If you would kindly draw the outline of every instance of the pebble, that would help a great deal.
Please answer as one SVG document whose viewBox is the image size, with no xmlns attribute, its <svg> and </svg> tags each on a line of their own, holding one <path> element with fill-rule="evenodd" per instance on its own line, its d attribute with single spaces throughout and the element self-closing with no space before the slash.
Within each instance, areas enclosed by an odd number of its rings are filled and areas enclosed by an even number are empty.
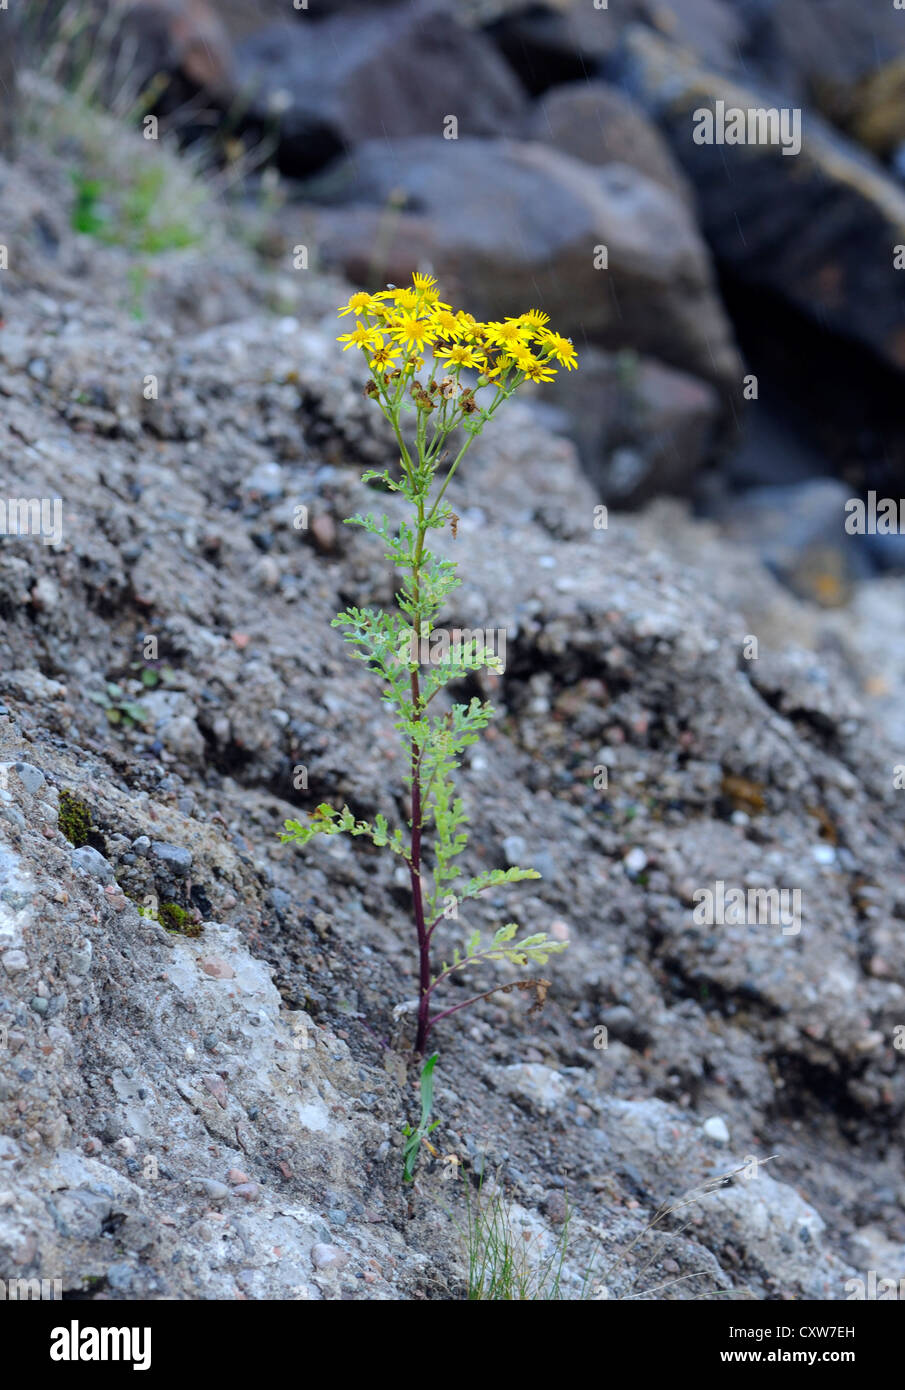
<svg viewBox="0 0 905 1390">
<path fill-rule="evenodd" d="M 646 854 L 640 847 L 636 846 L 625 855 L 623 862 L 626 869 L 630 874 L 639 874 L 647 867 L 648 861 Z"/>
<path fill-rule="evenodd" d="M 333 1269 L 340 1270 L 348 1264 L 350 1257 L 348 1253 L 332 1245 L 317 1242 L 312 1248 L 311 1255 L 312 1262 L 317 1269 Z"/>
<path fill-rule="evenodd" d="M 212 1200 L 221 1201 L 227 1198 L 230 1194 L 230 1190 L 226 1184 L 215 1180 L 203 1178 L 195 1179 L 195 1187 Z"/>
<path fill-rule="evenodd" d="M 505 837 L 502 843 L 503 854 L 508 866 L 513 867 L 521 864 L 523 866 L 523 862 L 527 855 L 527 844 L 523 837 L 515 835 Z"/>
<path fill-rule="evenodd" d="M 161 866 L 174 875 L 182 877 L 187 875 L 192 865 L 192 854 L 186 849 L 168 842 L 152 841 L 150 845 L 150 855 Z"/>
<path fill-rule="evenodd" d="M 724 1145 L 730 1143 L 730 1132 L 723 1118 L 719 1116 L 714 1116 L 705 1121 L 703 1128 L 704 1133 L 717 1144 Z"/>
<path fill-rule="evenodd" d="M 115 881 L 115 875 L 112 865 L 97 851 L 89 846 L 83 846 L 70 851 L 70 859 L 73 866 L 81 871 L 102 882 L 111 883 Z"/>
<path fill-rule="evenodd" d="M 233 979 L 236 973 L 228 963 L 217 957 L 204 957 L 199 962 L 199 967 L 208 977 L 219 979 Z"/>
<path fill-rule="evenodd" d="M 44 774 L 38 769 L 24 762 L 14 764 L 15 769 L 24 788 L 30 795 L 35 795 L 45 782 Z"/>
<path fill-rule="evenodd" d="M 246 1184 L 251 1181 L 248 1175 L 243 1171 L 234 1167 L 229 1170 L 227 1176 L 227 1180 L 230 1184 L 237 1185 Z"/>
<path fill-rule="evenodd" d="M 7 974 L 12 975 L 25 971 L 28 967 L 28 959 L 24 951 L 12 949 L 5 952 L 0 959 Z"/>
</svg>

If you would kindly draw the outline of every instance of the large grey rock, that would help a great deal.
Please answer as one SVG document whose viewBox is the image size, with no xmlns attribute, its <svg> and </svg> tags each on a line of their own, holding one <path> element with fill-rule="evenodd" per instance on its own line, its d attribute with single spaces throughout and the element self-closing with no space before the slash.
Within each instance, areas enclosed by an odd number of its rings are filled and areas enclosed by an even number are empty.
<svg viewBox="0 0 905 1390">
<path fill-rule="evenodd" d="M 308 189 L 338 205 L 317 214 L 318 254 L 326 265 L 343 269 L 355 278 L 406 281 L 413 267 L 427 260 L 442 278 L 449 295 L 479 317 L 503 317 L 535 304 L 547 311 L 559 332 L 591 337 L 613 347 L 634 346 L 714 381 L 740 380 L 741 364 L 714 283 L 709 257 L 687 207 L 664 188 L 624 164 L 594 168 L 540 144 L 466 139 L 442 144 L 422 137 L 391 142 L 371 140 Z M 379 246 L 383 273 L 374 265 L 375 246 Z M 397 210 L 388 218 L 385 207 L 393 199 Z"/>
<path fill-rule="evenodd" d="M 628 165 L 688 203 L 692 198 L 691 187 L 662 135 L 641 107 L 617 88 L 606 83 L 583 81 L 553 88 L 533 107 L 526 125 L 526 138 L 549 144 L 573 157 L 598 166 L 613 163 Z"/>
</svg>

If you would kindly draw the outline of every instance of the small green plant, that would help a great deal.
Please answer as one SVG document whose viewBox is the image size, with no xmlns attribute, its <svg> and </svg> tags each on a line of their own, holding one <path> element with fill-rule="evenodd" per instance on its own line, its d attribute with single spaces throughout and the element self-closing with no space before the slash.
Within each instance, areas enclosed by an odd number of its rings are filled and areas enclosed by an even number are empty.
<svg viewBox="0 0 905 1390">
<path fill-rule="evenodd" d="M 463 1236 L 468 1263 L 468 1301 L 556 1301 L 562 1297 L 562 1270 L 568 1248 L 571 1211 L 567 1201 L 565 1220 L 551 1248 L 545 1251 L 540 1247 L 541 1235 L 536 1234 L 532 1248 L 531 1233 L 514 1231 L 511 1211 L 500 1188 L 495 1185 L 491 1193 L 484 1192 L 483 1179 L 477 1191 L 473 1191 L 468 1176 L 463 1174 L 466 1211 L 466 1223 Z"/>
<path fill-rule="evenodd" d="M 438 1125 L 439 1121 L 430 1122 L 433 1105 L 433 1071 L 439 1054 L 434 1053 L 422 1067 L 420 1081 L 421 1107 L 421 1119 L 416 1129 L 406 1124 L 402 1132 L 406 1140 L 403 1150 L 404 1168 L 404 1180 L 410 1182 L 414 1180 L 414 1171 L 421 1145 Z"/>
<path fill-rule="evenodd" d="M 108 721 L 115 726 L 121 724 L 127 728 L 133 728 L 147 723 L 150 717 L 148 711 L 138 702 L 130 699 L 118 683 L 108 682 L 103 691 L 90 693 L 88 697 L 106 711 Z"/>
<path fill-rule="evenodd" d="M 506 960 L 520 967 L 545 964 L 550 954 L 565 948 L 542 933 L 522 934 L 514 921 L 501 926 L 489 940 L 476 930 L 435 971 L 432 961 L 435 932 L 441 923 L 456 917 L 459 905 L 501 885 L 541 877 L 535 869 L 514 867 L 485 871 L 461 884 L 459 860 L 468 842 L 466 810 L 453 781 L 462 755 L 492 718 L 493 706 L 477 697 L 436 712 L 433 703 L 443 689 L 481 669 L 501 670 L 503 665 L 479 633 L 453 631 L 452 638 L 437 626 L 438 614 L 459 582 L 456 564 L 433 555 L 426 547 L 429 532 L 447 527 L 456 539 L 458 519 L 445 498 L 448 486 L 472 443 L 524 381 L 550 381 L 559 362 L 570 369 L 577 364 L 572 342 L 547 329 L 547 315 L 537 309 L 503 322 L 481 322 L 440 302 L 433 278 L 415 273 L 411 287 L 353 294 L 339 315 L 356 315 L 356 327 L 338 340 L 363 352 L 372 374 L 364 393 L 377 402 L 392 430 L 399 452 L 399 472 L 367 470 L 362 479 L 401 495 L 411 507 L 410 517 L 394 528 L 386 515 L 356 515 L 346 520 L 377 537 L 402 578 L 394 612 L 351 606 L 333 620 L 360 659 L 382 680 L 382 698 L 393 711 L 405 758 L 409 833 L 378 813 L 372 823 L 355 817 L 348 806 L 318 805 L 306 822 L 287 820 L 282 840 L 305 844 L 317 834 L 362 836 L 399 857 L 408 869 L 419 966 L 415 1051 L 423 1057 L 433 1028 L 443 1019 L 498 990 L 527 989 L 536 992 L 536 1007 L 542 1006 L 550 982 L 540 977 L 499 985 L 444 1008 L 434 1009 L 436 993 L 454 975 L 475 965 Z M 402 411 L 416 412 L 413 449 L 403 436 Z M 446 445 L 455 436 L 459 444 L 451 464 Z M 433 357 L 431 369 L 422 376 L 426 355 Z"/>
<path fill-rule="evenodd" d="M 59 792 L 59 811 L 58 820 L 59 828 L 65 837 L 74 847 L 79 848 L 87 844 L 92 828 L 92 818 L 90 808 L 70 791 L 64 789 Z"/>
</svg>

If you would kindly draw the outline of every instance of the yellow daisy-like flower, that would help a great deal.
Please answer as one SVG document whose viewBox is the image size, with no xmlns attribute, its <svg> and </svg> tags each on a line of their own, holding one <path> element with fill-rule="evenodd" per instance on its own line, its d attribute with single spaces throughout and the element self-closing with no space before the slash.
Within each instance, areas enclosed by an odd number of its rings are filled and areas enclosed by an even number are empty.
<svg viewBox="0 0 905 1390">
<path fill-rule="evenodd" d="M 549 331 L 545 331 L 540 344 L 547 350 L 548 354 L 565 366 L 567 370 L 571 370 L 577 366 L 577 354 L 571 340 Z"/>
<path fill-rule="evenodd" d="M 383 336 L 376 327 L 369 327 L 359 321 L 351 333 L 338 336 L 338 341 L 344 344 L 343 351 L 355 345 L 365 351 L 372 351 L 382 347 L 384 341 Z"/>
<path fill-rule="evenodd" d="M 424 294 L 428 294 L 432 293 L 435 299 L 439 293 L 436 289 L 436 277 L 424 274 L 418 272 L 414 272 L 412 277 L 414 289 L 420 293 Z"/>
<path fill-rule="evenodd" d="M 366 292 L 355 292 L 350 298 L 347 304 L 340 308 L 339 315 L 344 316 L 351 314 L 372 314 L 380 307 L 376 297 Z"/>
<path fill-rule="evenodd" d="M 434 354 L 438 359 L 447 360 L 451 367 L 479 369 L 483 370 L 486 364 L 486 359 L 476 351 L 474 346 L 456 343 L 449 346 L 436 349 Z"/>
<path fill-rule="evenodd" d="M 456 340 L 462 337 L 464 331 L 457 315 L 447 308 L 435 307 L 431 315 L 433 323 L 438 330 L 439 336 Z"/>
<path fill-rule="evenodd" d="M 546 382 L 554 379 L 557 370 L 547 363 L 532 357 L 531 363 L 521 367 L 527 379 L 536 382 Z"/>
<path fill-rule="evenodd" d="M 520 346 L 507 355 L 510 361 L 522 372 L 527 373 L 533 368 L 537 361 L 530 349 L 525 346 Z"/>
<path fill-rule="evenodd" d="M 397 309 L 406 310 L 413 310 L 417 308 L 418 304 L 418 294 L 412 287 L 405 287 L 400 289 L 395 289 L 386 292 L 386 297 L 393 300 Z"/>
<path fill-rule="evenodd" d="M 549 321 L 549 315 L 543 311 L 536 309 L 532 309 L 519 316 L 519 321 L 526 326 L 535 330 L 541 330 Z"/>
<path fill-rule="evenodd" d="M 431 319 L 422 317 L 413 312 L 400 314 L 390 325 L 392 337 L 408 346 L 413 346 L 420 350 L 435 340 L 438 335 L 438 331 Z"/>
<path fill-rule="evenodd" d="M 371 367 L 375 369 L 385 369 L 389 367 L 394 366 L 397 360 L 397 351 L 390 347 L 380 347 L 373 355 L 370 360 Z"/>
<path fill-rule="evenodd" d="M 529 331 L 518 319 L 509 319 L 502 323 L 494 321 L 483 324 L 484 335 L 487 340 L 510 353 L 516 348 L 524 345 L 527 339 Z"/>
</svg>

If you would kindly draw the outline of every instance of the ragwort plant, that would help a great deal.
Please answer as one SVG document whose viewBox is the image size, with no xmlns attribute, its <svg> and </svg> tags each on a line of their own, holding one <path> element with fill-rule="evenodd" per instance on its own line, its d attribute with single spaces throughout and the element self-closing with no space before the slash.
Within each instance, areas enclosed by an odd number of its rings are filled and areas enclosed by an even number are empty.
<svg viewBox="0 0 905 1390">
<path fill-rule="evenodd" d="M 318 834 L 363 836 L 400 857 L 409 871 L 419 966 L 415 1051 L 423 1057 L 433 1030 L 439 1022 L 480 999 L 513 987 L 536 992 L 535 1007 L 542 1006 L 549 982 L 541 977 L 502 984 L 445 1007 L 437 1006 L 437 994 L 453 975 L 477 964 L 507 960 L 520 967 L 545 964 L 550 954 L 565 948 L 542 933 L 521 936 L 516 922 L 506 923 L 488 940 L 477 930 L 436 969 L 432 964 L 434 934 L 442 921 L 457 916 L 458 905 L 502 884 L 541 877 L 537 870 L 515 867 L 485 871 L 461 884 L 459 859 L 467 845 L 467 815 L 454 780 L 463 753 L 493 717 L 492 705 L 475 697 L 439 713 L 432 703 L 443 688 L 483 668 L 501 670 L 500 660 L 471 633 L 466 640 L 430 652 L 426 670 L 421 661 L 443 605 L 459 582 L 456 564 L 433 555 L 426 546 L 429 531 L 450 527 L 454 539 L 458 520 L 445 497 L 450 482 L 475 439 L 524 381 L 551 381 L 559 364 L 570 370 L 578 364 L 572 342 L 548 329 L 548 315 L 536 309 L 504 321 L 483 322 L 440 301 L 433 277 L 415 273 L 411 287 L 354 293 L 338 313 L 356 316 L 355 328 L 339 337 L 345 348 L 360 348 L 372 373 L 364 393 L 376 401 L 391 427 L 399 450 L 399 473 L 367 469 L 362 479 L 401 494 L 411 506 L 411 516 L 394 529 L 386 516 L 356 515 L 346 520 L 378 537 L 402 579 L 395 613 L 351 606 L 333 620 L 358 657 L 382 680 L 384 701 L 392 708 L 407 761 L 408 833 L 379 813 L 371 824 L 324 802 L 310 814 L 308 822 L 287 821 L 283 841 L 305 844 Z M 415 448 L 406 444 L 401 425 L 402 411 L 416 411 Z M 447 444 L 454 437 L 459 445 L 451 461 Z"/>
</svg>

